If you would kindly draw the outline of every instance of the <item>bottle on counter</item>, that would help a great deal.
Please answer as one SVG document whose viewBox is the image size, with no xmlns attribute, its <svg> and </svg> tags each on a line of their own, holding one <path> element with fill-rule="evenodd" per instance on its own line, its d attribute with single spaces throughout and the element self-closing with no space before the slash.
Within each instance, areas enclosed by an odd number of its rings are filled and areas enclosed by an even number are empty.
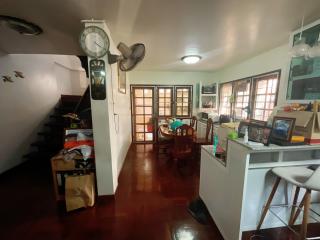
<svg viewBox="0 0 320 240">
<path fill-rule="evenodd" d="M 248 127 L 245 128 L 244 142 L 244 143 L 248 143 Z"/>
<path fill-rule="evenodd" d="M 214 134 L 213 145 L 213 149 L 214 155 L 216 153 L 218 145 L 218 135 L 216 134 Z"/>
</svg>

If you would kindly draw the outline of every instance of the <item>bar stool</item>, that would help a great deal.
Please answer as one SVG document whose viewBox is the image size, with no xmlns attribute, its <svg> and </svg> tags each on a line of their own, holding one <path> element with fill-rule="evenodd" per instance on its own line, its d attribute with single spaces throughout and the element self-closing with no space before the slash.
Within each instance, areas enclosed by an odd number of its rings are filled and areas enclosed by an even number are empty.
<svg viewBox="0 0 320 240">
<path fill-rule="evenodd" d="M 304 207 L 302 224 L 300 232 L 300 240 L 306 239 L 307 232 L 308 218 L 309 211 L 311 198 L 311 190 L 320 191 L 320 167 L 318 166 L 316 170 L 312 170 L 307 167 L 277 167 L 272 169 L 272 171 L 277 177 L 276 181 L 263 211 L 258 225 L 257 230 L 260 230 L 262 224 L 267 213 L 269 209 L 273 198 L 275 194 L 281 180 L 282 179 L 296 186 L 296 190 L 294 195 L 293 204 L 289 221 L 288 226 L 294 225 L 294 224 L 299 215 L 301 211 L 302 207 Z M 299 194 L 301 188 L 307 189 L 302 201 L 296 211 L 295 210 Z"/>
</svg>

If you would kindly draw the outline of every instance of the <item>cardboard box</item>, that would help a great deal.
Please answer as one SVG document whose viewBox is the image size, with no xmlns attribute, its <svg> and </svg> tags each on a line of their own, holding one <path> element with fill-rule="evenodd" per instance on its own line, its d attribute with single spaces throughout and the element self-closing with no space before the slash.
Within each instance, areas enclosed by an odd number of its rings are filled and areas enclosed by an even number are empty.
<svg viewBox="0 0 320 240">
<path fill-rule="evenodd" d="M 304 136 L 307 143 L 312 144 L 320 144 L 320 114 L 318 111 L 317 113 L 304 111 L 297 111 L 289 112 L 279 111 L 276 116 L 294 118 L 296 119 L 294 131 L 295 136 L 296 135 L 300 135 Z"/>
</svg>

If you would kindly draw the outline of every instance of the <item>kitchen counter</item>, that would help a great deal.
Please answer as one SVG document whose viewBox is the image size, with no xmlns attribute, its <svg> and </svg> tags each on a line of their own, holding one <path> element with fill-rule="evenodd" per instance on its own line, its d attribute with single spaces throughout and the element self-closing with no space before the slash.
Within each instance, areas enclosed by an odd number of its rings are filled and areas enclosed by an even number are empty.
<svg viewBox="0 0 320 240">
<path fill-rule="evenodd" d="M 226 240 L 236 240 L 241 239 L 242 232 L 251 230 L 255 230 L 261 214 L 263 206 L 271 191 L 275 177 L 270 171 L 273 167 L 300 166 L 320 165 L 320 145 L 289 146 L 279 146 L 275 145 L 265 146 L 254 146 L 244 143 L 242 139 L 228 141 L 227 157 L 225 162 L 215 157 L 212 150 L 212 146 L 202 146 L 201 153 L 200 187 L 199 193 L 221 233 Z M 282 181 L 272 203 L 275 204 L 286 204 L 291 202 L 292 194 L 292 186 Z M 269 228 L 283 226 L 281 222 L 271 214 L 268 214 L 263 224 L 262 228 Z M 320 203 L 320 196 L 317 192 L 312 195 L 314 204 Z M 300 198 L 301 199 L 303 193 L 302 191 Z M 283 212 L 278 214 L 287 214 Z"/>
</svg>

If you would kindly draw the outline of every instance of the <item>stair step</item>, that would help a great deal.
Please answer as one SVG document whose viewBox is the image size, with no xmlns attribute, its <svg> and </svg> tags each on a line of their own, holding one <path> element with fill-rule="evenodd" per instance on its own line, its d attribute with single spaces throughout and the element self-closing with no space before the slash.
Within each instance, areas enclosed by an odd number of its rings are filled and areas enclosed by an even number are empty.
<svg viewBox="0 0 320 240">
<path fill-rule="evenodd" d="M 48 137 L 57 138 L 62 138 L 63 134 L 63 131 L 44 131 L 42 132 L 41 132 L 36 133 L 40 136 Z"/>
<path fill-rule="evenodd" d="M 54 119 L 60 119 L 58 120 L 63 119 L 64 119 L 62 115 L 60 114 L 52 114 L 54 115 L 50 115 L 49 118 Z"/>
<path fill-rule="evenodd" d="M 61 141 L 61 143 L 57 142 L 40 141 L 36 141 L 31 144 L 31 146 L 36 147 L 40 149 L 45 149 L 54 150 L 61 149 L 63 145 Z"/>
<path fill-rule="evenodd" d="M 55 112 L 57 112 L 61 114 L 64 114 L 69 113 L 74 111 L 75 107 L 75 106 L 70 107 L 68 106 L 69 107 L 65 106 L 67 107 L 61 106 L 57 107 L 54 108 Z"/>
<path fill-rule="evenodd" d="M 62 141 L 54 139 L 48 141 L 44 140 L 39 140 L 32 143 L 30 144 L 33 146 L 52 146 L 61 145 L 62 143 Z"/>
<path fill-rule="evenodd" d="M 81 100 L 82 96 L 76 95 L 61 95 L 61 104 L 76 104 Z"/>
<path fill-rule="evenodd" d="M 49 123 L 45 123 L 44 126 L 54 128 L 63 128 L 68 127 L 67 124 L 66 124 L 63 122 L 47 122 Z"/>
<path fill-rule="evenodd" d="M 35 152 L 31 152 L 27 154 L 23 155 L 23 158 L 28 159 L 46 159 L 50 158 L 56 154 L 58 153 L 55 151 L 33 151 Z"/>
</svg>

